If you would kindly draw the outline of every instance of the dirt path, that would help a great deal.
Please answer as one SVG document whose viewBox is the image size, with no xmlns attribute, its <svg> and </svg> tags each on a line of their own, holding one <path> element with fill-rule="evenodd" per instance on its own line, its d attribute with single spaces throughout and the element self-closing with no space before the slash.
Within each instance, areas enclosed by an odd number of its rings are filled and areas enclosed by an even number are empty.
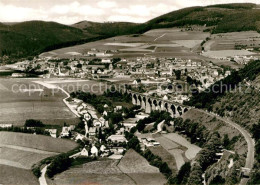
<svg viewBox="0 0 260 185">
<path fill-rule="evenodd" d="M 47 185 L 47 182 L 45 176 L 47 169 L 48 165 L 46 165 L 41 171 L 41 175 L 39 179 L 39 181 L 40 185 Z"/>
<path fill-rule="evenodd" d="M 154 40 L 154 42 L 163 37 L 167 34 L 165 32 L 164 34 L 158 37 Z"/>
<path fill-rule="evenodd" d="M 249 168 L 251 171 L 254 165 L 254 159 L 255 147 L 255 143 L 248 131 L 247 131 L 239 125 L 236 123 L 226 118 L 223 118 L 219 116 L 212 113 L 207 112 L 199 109 L 196 109 L 199 111 L 211 116 L 214 116 L 218 119 L 230 125 L 236 129 L 242 134 L 245 139 L 247 143 L 248 149 L 246 160 L 245 168 Z M 242 178 L 240 184 L 244 185 L 245 184 L 247 183 L 248 179 L 249 178 Z"/>
</svg>

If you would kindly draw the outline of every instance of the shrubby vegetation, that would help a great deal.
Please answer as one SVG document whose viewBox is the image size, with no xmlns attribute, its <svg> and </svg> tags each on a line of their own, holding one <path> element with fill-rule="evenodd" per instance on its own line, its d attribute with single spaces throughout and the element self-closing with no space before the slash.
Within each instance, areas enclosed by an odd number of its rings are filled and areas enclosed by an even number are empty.
<svg viewBox="0 0 260 185">
<path fill-rule="evenodd" d="M 151 165 L 158 167 L 161 173 L 162 173 L 168 178 L 172 175 L 172 171 L 171 170 L 168 166 L 166 162 L 163 162 L 161 158 L 160 157 L 155 155 L 148 149 L 144 151 L 143 156 L 148 160 Z"/>
<path fill-rule="evenodd" d="M 36 166 L 32 168 L 32 171 L 34 175 L 38 178 L 40 177 L 42 173 L 41 174 L 41 170 L 39 166 Z"/>
<path fill-rule="evenodd" d="M 175 131 L 180 132 L 184 131 L 185 135 L 187 135 L 190 139 L 191 143 L 196 143 L 198 146 L 203 147 L 203 146 L 206 141 L 206 137 L 207 137 L 209 133 L 204 125 L 194 122 L 188 119 L 187 118 L 184 122 L 182 118 L 176 118 L 174 121 L 174 123 Z"/>
<path fill-rule="evenodd" d="M 103 93 L 103 95 L 97 96 L 99 95 L 88 93 L 90 92 L 81 92 L 83 91 L 72 92 L 71 95 L 72 98 L 77 98 L 81 100 L 86 103 L 91 104 L 98 112 L 102 114 L 104 111 L 104 105 L 106 104 L 111 107 L 113 104 L 113 102 L 126 102 L 130 103 L 131 102 L 131 98 L 130 95 L 118 92 L 112 88 L 109 90 L 108 91 Z"/>
<path fill-rule="evenodd" d="M 171 114 L 165 111 L 152 111 L 149 116 L 149 117 L 142 119 L 138 121 L 136 127 L 139 132 L 141 132 L 145 129 L 146 125 L 151 123 L 155 122 L 154 125 L 154 129 L 156 129 L 158 124 L 164 120 L 165 120 L 165 124 L 169 125 L 171 123 L 169 122 L 173 120 L 173 118 L 169 115 Z"/>
<path fill-rule="evenodd" d="M 29 119 L 30 120 L 26 120 L 24 126 L 27 127 L 44 127 L 45 126 L 41 121 L 37 120 Z"/>
<path fill-rule="evenodd" d="M 38 120 L 34 120 L 30 119 L 31 120 L 26 120 L 24 126 L 25 127 L 19 127 L 15 126 L 4 128 L 0 128 L 0 131 L 17 132 L 32 134 L 36 133 L 36 134 L 40 135 L 44 135 L 48 136 L 51 134 L 48 132 L 44 130 L 46 129 L 42 128 L 46 126 L 42 123 L 42 122 Z M 31 127 L 32 128 L 27 128 L 27 127 Z"/>
<path fill-rule="evenodd" d="M 62 154 L 60 155 L 53 159 L 53 160 L 48 167 L 46 173 L 49 178 L 52 178 L 53 176 L 66 170 L 70 167 L 72 163 L 72 159 L 66 154 Z"/>
<path fill-rule="evenodd" d="M 186 184 L 188 180 L 188 178 L 190 175 L 191 170 L 191 166 L 190 162 L 186 162 L 180 169 L 176 177 L 171 177 L 168 181 L 169 184 L 173 185 Z"/>
<path fill-rule="evenodd" d="M 256 124 L 254 125 L 251 131 L 255 140 L 256 144 L 255 147 L 255 157 L 256 163 L 254 169 L 253 168 L 254 172 L 251 175 L 251 177 L 249 183 L 250 184 L 260 184 L 260 168 L 259 170 L 260 166 L 260 133 L 259 135 L 260 131 L 260 121 L 259 119 L 258 124 Z"/>
</svg>

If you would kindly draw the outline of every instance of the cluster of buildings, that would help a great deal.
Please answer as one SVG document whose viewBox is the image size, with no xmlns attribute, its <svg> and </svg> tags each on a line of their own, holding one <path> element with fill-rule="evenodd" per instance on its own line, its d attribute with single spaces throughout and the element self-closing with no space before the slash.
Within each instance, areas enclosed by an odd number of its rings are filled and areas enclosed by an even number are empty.
<svg viewBox="0 0 260 185">
<path fill-rule="evenodd" d="M 210 72 L 212 71 L 209 70 L 217 67 L 209 64 L 205 64 L 201 61 L 187 60 L 176 58 L 167 58 L 145 57 L 139 57 L 124 59 L 120 59 L 115 61 L 114 59 L 102 56 L 102 58 L 88 59 L 69 59 L 49 58 L 35 59 L 32 61 L 26 61 L 22 62 L 17 65 L 17 69 L 24 71 L 30 69 L 34 69 L 40 72 L 47 71 L 47 75 L 42 76 L 47 78 L 52 76 L 61 77 L 91 78 L 149 78 L 153 79 L 158 78 L 164 78 L 162 77 L 170 78 L 175 76 L 174 70 L 181 70 L 183 74 L 188 73 L 195 71 L 200 72 L 200 70 L 207 70 Z"/>
</svg>

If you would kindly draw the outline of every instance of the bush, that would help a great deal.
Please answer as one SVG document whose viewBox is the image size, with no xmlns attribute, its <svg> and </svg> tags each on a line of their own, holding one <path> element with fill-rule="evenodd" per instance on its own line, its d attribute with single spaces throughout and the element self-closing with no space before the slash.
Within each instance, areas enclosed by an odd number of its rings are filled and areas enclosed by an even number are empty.
<svg viewBox="0 0 260 185">
<path fill-rule="evenodd" d="M 53 161 L 51 163 L 48 167 L 46 173 L 49 178 L 52 178 L 53 176 L 66 170 L 70 167 L 72 163 L 72 159 L 70 159 L 68 155 L 64 154 L 62 154 L 53 159 Z"/>
<path fill-rule="evenodd" d="M 24 126 L 27 127 L 44 127 L 45 126 L 41 121 L 37 120 L 29 119 L 30 120 L 26 120 Z"/>
<path fill-rule="evenodd" d="M 38 178 L 41 176 L 41 171 L 39 166 L 37 166 L 33 168 L 32 171 L 34 175 Z"/>
</svg>

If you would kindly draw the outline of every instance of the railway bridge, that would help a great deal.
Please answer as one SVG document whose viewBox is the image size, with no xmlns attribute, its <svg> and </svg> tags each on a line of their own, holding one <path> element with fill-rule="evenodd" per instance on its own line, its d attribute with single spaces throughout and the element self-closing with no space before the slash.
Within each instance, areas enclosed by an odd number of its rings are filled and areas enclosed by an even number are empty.
<svg viewBox="0 0 260 185">
<path fill-rule="evenodd" d="M 156 110 L 169 112 L 170 113 L 172 117 L 179 117 L 181 116 L 190 109 L 190 107 L 180 104 L 176 102 L 172 102 L 168 100 L 164 100 L 161 98 L 152 97 L 152 96 L 136 92 L 130 91 L 132 90 L 127 90 L 126 93 L 130 95 L 132 98 L 132 102 L 134 105 L 138 105 L 142 107 L 142 109 L 144 109 L 146 113 L 151 113 L 151 111 Z"/>
</svg>

